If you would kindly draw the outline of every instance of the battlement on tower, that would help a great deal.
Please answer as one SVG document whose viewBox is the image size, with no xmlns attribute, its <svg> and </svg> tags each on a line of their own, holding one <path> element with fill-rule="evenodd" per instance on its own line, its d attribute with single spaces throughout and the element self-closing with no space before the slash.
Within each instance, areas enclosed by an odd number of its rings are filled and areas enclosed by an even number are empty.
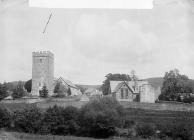
<svg viewBox="0 0 194 140">
<path fill-rule="evenodd" d="M 34 52 L 32 53 L 33 57 L 49 57 L 54 58 L 54 54 L 49 51 L 36 51 L 38 52 Z"/>
</svg>

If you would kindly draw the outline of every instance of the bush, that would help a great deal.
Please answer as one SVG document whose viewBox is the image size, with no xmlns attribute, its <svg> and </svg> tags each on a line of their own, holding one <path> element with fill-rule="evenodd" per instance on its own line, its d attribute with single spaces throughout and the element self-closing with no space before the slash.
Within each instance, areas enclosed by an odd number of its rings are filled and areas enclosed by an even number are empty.
<svg viewBox="0 0 194 140">
<path fill-rule="evenodd" d="M 10 127 L 11 119 L 11 115 L 10 114 L 6 109 L 0 108 L 0 128 L 6 128 Z"/>
<path fill-rule="evenodd" d="M 175 124 L 172 129 L 172 137 L 173 139 L 180 138 L 183 140 L 192 140 L 192 130 L 190 126 L 189 128 L 189 125 L 182 123 L 177 123 L 179 124 Z"/>
<path fill-rule="evenodd" d="M 41 112 L 38 108 L 34 107 L 30 107 L 32 108 L 21 110 L 23 111 L 18 111 L 14 112 L 13 118 L 14 122 L 14 127 L 16 131 L 19 131 L 29 133 L 38 133 L 40 131 L 42 123 L 42 120 L 43 116 Z"/>
<path fill-rule="evenodd" d="M 48 91 L 46 85 L 44 85 L 40 91 L 40 97 L 45 98 L 49 97 L 48 96 Z"/>
<path fill-rule="evenodd" d="M 137 135 L 143 137 L 144 138 L 148 138 L 152 137 L 155 133 L 155 130 L 153 125 L 147 124 L 143 124 L 145 125 L 140 125 L 142 126 L 138 125 L 136 129 Z"/>
<path fill-rule="evenodd" d="M 192 138 L 192 127 L 188 124 L 183 123 L 185 122 L 178 123 L 180 122 L 174 122 L 176 123 L 168 124 L 160 125 L 160 127 L 158 128 L 160 132 L 160 133 L 159 137 L 161 138 L 166 137 L 170 137 L 174 139 L 178 139 L 178 138 L 182 140 L 191 140 Z"/>
<path fill-rule="evenodd" d="M 77 108 L 70 106 L 66 108 L 59 107 L 55 105 L 54 107 L 47 109 L 47 110 L 44 117 L 43 123 L 44 123 L 43 127 L 46 128 L 47 128 L 48 132 L 55 135 L 71 135 L 76 134 L 77 130 L 79 127 L 77 123 L 79 113 Z"/>
<path fill-rule="evenodd" d="M 115 100 L 112 98 L 108 98 L 106 97 L 99 100 L 94 100 L 90 102 L 81 108 L 80 113 L 79 120 L 80 118 L 80 125 L 82 129 L 82 133 L 86 134 L 86 136 L 89 136 L 101 138 L 105 138 L 116 134 L 116 127 L 120 126 L 121 122 L 121 114 L 123 114 L 122 110 L 123 110 L 121 105 Z"/>
<path fill-rule="evenodd" d="M 26 95 L 26 93 L 24 89 L 23 85 L 21 81 L 19 81 L 17 87 L 13 90 L 12 97 L 15 99 L 20 98 Z"/>
<path fill-rule="evenodd" d="M 188 97 L 187 97 L 183 99 L 183 102 L 186 103 L 192 103 L 192 98 Z"/>
</svg>

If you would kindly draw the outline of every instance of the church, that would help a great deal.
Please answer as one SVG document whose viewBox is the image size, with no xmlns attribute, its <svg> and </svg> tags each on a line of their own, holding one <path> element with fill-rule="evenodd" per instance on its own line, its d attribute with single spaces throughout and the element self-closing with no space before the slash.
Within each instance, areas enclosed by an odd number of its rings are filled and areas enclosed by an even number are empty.
<svg viewBox="0 0 194 140">
<path fill-rule="evenodd" d="M 49 51 L 42 51 L 38 52 L 33 52 L 32 55 L 32 88 L 31 95 L 34 96 L 39 96 L 41 89 L 42 91 L 43 86 L 46 86 L 49 96 L 53 96 L 54 94 L 54 89 L 56 85 L 57 82 L 60 83 L 62 90 L 60 91 L 63 91 L 64 95 L 67 95 L 67 91 L 68 89 L 70 93 L 71 94 L 67 96 L 75 96 L 80 95 L 82 94 L 77 86 L 75 86 L 72 82 L 61 77 L 57 79 L 54 78 L 54 54 Z"/>
</svg>

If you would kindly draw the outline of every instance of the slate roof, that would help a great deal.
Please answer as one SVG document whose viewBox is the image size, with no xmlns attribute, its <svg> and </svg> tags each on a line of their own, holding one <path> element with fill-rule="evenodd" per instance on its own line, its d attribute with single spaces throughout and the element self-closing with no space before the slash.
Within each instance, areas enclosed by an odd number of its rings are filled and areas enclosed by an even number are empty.
<svg viewBox="0 0 194 140">
<path fill-rule="evenodd" d="M 68 85 L 66 86 L 74 88 L 78 89 L 78 87 L 76 86 L 70 81 L 61 77 L 60 77 L 55 81 L 58 81 L 63 82 L 61 83 Z"/>
<path fill-rule="evenodd" d="M 135 83 L 133 82 L 135 81 L 110 81 L 110 87 L 111 93 L 116 92 L 121 88 L 124 83 L 133 93 L 137 93 L 140 91 L 136 91 L 135 91 L 133 87 Z M 139 90 L 139 87 L 143 85 L 144 84 L 148 84 L 148 82 L 146 81 L 141 81 L 143 80 L 139 81 L 136 81 L 138 85 L 138 89 Z"/>
</svg>

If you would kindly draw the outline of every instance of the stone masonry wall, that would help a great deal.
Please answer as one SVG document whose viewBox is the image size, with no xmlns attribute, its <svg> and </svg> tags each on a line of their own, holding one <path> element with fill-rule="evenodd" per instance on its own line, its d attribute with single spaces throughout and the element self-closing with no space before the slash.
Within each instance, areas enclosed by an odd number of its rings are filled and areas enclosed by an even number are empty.
<svg viewBox="0 0 194 140">
<path fill-rule="evenodd" d="M 42 51 L 44 52 L 33 52 L 32 55 L 32 86 L 32 90 L 31 94 L 35 96 L 39 96 L 39 89 L 40 91 L 45 84 L 46 86 L 49 91 L 49 95 L 52 95 L 53 93 L 54 84 L 53 86 L 54 76 L 54 56 L 51 52 L 47 51 Z"/>
</svg>

